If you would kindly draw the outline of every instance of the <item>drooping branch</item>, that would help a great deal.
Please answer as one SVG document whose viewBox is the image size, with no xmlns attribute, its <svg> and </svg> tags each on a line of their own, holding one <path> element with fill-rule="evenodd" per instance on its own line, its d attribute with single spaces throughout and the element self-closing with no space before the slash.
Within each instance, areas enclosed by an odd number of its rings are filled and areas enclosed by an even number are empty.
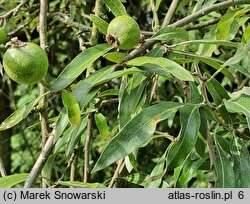
<svg viewBox="0 0 250 204">
<path fill-rule="evenodd" d="M 208 14 L 214 11 L 225 9 L 231 6 L 238 5 L 246 4 L 250 4 L 250 0 L 230 0 L 223 2 L 219 3 L 209 6 L 206 7 L 184 18 L 170 25 L 173 27 L 181 27 L 186 25 L 192 22 L 193 22 L 199 18 Z"/>
<path fill-rule="evenodd" d="M 220 3 L 215 4 L 204 8 L 174 23 L 169 25 L 169 26 L 174 27 L 181 27 L 186 25 L 198 19 L 203 16 L 208 14 L 214 11 L 225 9 L 231 6 L 236 5 L 250 4 L 250 0 L 237 0 L 231 1 L 233 0 L 227 0 L 227 1 Z M 140 47 L 135 49 L 126 56 L 121 63 L 125 62 L 138 56 L 139 56 L 144 53 L 144 52 L 155 44 L 159 42 L 160 41 L 154 40 L 149 40 L 151 41 L 147 41 L 140 46 Z"/>
</svg>

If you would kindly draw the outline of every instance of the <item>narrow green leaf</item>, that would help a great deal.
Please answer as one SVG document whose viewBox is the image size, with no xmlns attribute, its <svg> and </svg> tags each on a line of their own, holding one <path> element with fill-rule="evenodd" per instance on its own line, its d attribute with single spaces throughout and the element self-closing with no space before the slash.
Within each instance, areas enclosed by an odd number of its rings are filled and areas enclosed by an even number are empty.
<svg viewBox="0 0 250 204">
<path fill-rule="evenodd" d="M 193 104 L 197 104 L 201 103 L 203 99 L 195 83 L 193 82 L 189 82 L 189 89 L 190 89 L 188 98 L 188 102 Z"/>
<path fill-rule="evenodd" d="M 45 95 L 40 96 L 36 99 L 34 101 L 28 102 L 23 105 L 14 112 L 0 124 L 0 131 L 6 130 L 16 125 L 22 121 L 23 119 L 27 117 L 29 113 L 33 110 L 34 106 L 48 93 L 43 94 Z"/>
<path fill-rule="evenodd" d="M 234 56 L 227 60 L 223 65 L 224 66 L 228 66 L 233 65 L 238 63 L 247 55 L 248 51 L 250 48 L 250 39 L 246 45 L 239 44 L 238 48 Z"/>
<path fill-rule="evenodd" d="M 120 129 L 140 111 L 142 107 L 141 107 L 144 103 L 143 98 L 143 94 L 144 90 L 150 79 L 145 76 L 141 74 L 135 74 L 129 81 L 125 88 L 120 96 L 119 113 L 119 119 Z"/>
<path fill-rule="evenodd" d="M 123 179 L 127 181 L 128 182 L 138 185 L 142 186 L 146 186 L 147 182 L 145 181 L 148 176 L 147 174 L 137 173 L 134 173 L 130 174 L 124 177 L 121 177 L 121 179 Z"/>
<path fill-rule="evenodd" d="M 133 74 L 140 72 L 141 72 L 141 70 L 135 67 L 131 67 L 131 68 L 126 69 L 113 72 L 112 68 L 111 70 L 110 68 L 109 73 L 107 71 L 105 76 L 104 74 L 101 78 L 96 79 L 95 83 L 90 87 L 92 88 L 99 85 L 107 82 L 113 79 L 122 77 L 123 76 Z"/>
<path fill-rule="evenodd" d="M 218 137 L 217 135 L 216 139 L 218 143 L 219 143 L 221 147 L 224 151 L 229 153 L 230 151 L 230 143 L 229 138 L 224 137 L 224 136 L 223 134 L 219 134 L 219 132 L 217 132 Z"/>
<path fill-rule="evenodd" d="M 217 31 L 216 35 L 217 39 L 221 40 L 225 40 L 229 39 L 230 29 L 231 25 L 233 22 L 236 14 L 238 10 L 229 10 L 220 20 L 217 25 Z"/>
<path fill-rule="evenodd" d="M 9 188 L 13 187 L 18 184 L 24 182 L 25 180 L 28 176 L 28 174 L 26 173 L 23 173 L 19 174 L 14 174 L 9 176 L 1 177 L 0 180 L 0 188 Z"/>
<path fill-rule="evenodd" d="M 73 20 L 75 18 L 76 12 L 76 6 L 72 4 L 70 5 L 69 6 L 70 12 L 70 16 Z"/>
<path fill-rule="evenodd" d="M 231 98 L 234 99 L 238 98 L 239 97 L 243 94 L 248 95 L 250 96 L 250 87 L 246 86 L 244 86 L 241 90 L 237 91 L 231 93 Z"/>
<path fill-rule="evenodd" d="M 117 89 L 109 89 L 107 90 L 106 90 L 102 92 L 99 94 L 98 95 L 99 97 L 112 96 L 118 96 L 119 94 L 119 90 Z"/>
<path fill-rule="evenodd" d="M 198 133 L 198 137 L 195 146 L 197 153 L 203 156 L 204 156 L 205 150 L 205 145 L 204 139 L 202 133 L 205 133 L 201 131 L 204 129 L 207 133 L 207 129 L 205 128 L 208 128 L 207 120 L 204 119 L 204 113 L 202 116 L 202 109 L 200 109 L 201 119 L 200 133 Z M 189 82 L 189 91 L 188 102 L 194 104 L 198 104 L 202 103 L 203 99 L 203 98 L 200 93 L 200 91 L 197 86 L 194 82 Z M 204 137 L 206 136 L 205 134 Z"/>
<path fill-rule="evenodd" d="M 207 82 L 205 84 L 214 101 L 216 106 L 222 105 L 221 104 L 223 101 L 223 99 L 230 99 L 230 98 L 227 92 L 223 86 L 215 79 L 213 79 L 215 78 L 211 79 Z M 206 75 L 209 79 L 211 76 L 207 74 Z"/>
<path fill-rule="evenodd" d="M 126 168 L 129 173 L 131 173 L 133 169 L 138 172 L 138 164 L 136 159 L 137 153 L 137 151 L 135 151 L 131 153 L 127 156 L 126 156 L 124 161 Z"/>
<path fill-rule="evenodd" d="M 218 106 L 222 104 L 224 99 L 229 100 L 227 99 L 231 99 L 230 98 L 227 92 L 223 86 L 215 79 L 214 78 L 209 80 L 205 83 L 205 84 L 209 93 L 210 93 L 214 101 L 216 106 Z M 218 112 L 220 116 L 226 122 L 224 123 L 231 124 L 233 120 L 233 118 L 236 117 L 232 114 L 228 113 L 228 112 L 225 107 L 226 106 L 222 106 L 222 107 L 218 109 Z M 209 78 L 210 76 L 207 74 L 206 76 Z"/>
<path fill-rule="evenodd" d="M 232 81 L 234 81 L 234 77 L 233 74 L 226 68 L 224 66 L 222 70 L 221 68 L 222 64 L 224 64 L 224 62 L 218 59 L 217 59 L 210 57 L 194 54 L 186 52 L 176 51 L 172 51 L 175 53 L 181 54 L 191 57 L 200 61 L 212 67 L 217 70 L 221 69 L 221 71 L 226 77 Z"/>
<path fill-rule="evenodd" d="M 66 152 L 66 157 L 69 158 L 72 154 L 72 153 L 80 138 L 83 140 L 84 143 L 86 136 L 86 134 L 83 134 L 84 130 L 86 130 L 87 122 L 87 117 L 83 117 L 81 120 L 81 121 L 80 125 L 74 128 L 73 128 L 71 132 L 69 132 L 69 139 L 67 143 Z M 67 135 L 66 136 L 67 138 Z"/>
<path fill-rule="evenodd" d="M 109 136 L 109 127 L 108 127 L 106 119 L 102 113 L 95 113 L 94 117 L 96 125 L 102 138 L 105 139 L 107 139 Z"/>
<path fill-rule="evenodd" d="M 249 174 L 250 170 L 250 157 L 249 152 L 247 148 L 246 143 L 239 138 L 235 136 L 234 136 L 231 142 L 230 149 L 230 151 L 233 157 L 234 161 L 234 167 L 233 167 L 235 175 L 235 182 L 236 188 L 249 188 L 250 186 L 250 178 Z"/>
<path fill-rule="evenodd" d="M 216 136 L 215 138 L 215 146 L 217 151 L 217 155 L 214 164 L 217 177 L 215 185 L 216 188 L 234 188 L 235 186 L 235 178 L 233 169 L 226 155 L 226 152 L 224 151 L 219 143 L 216 139 Z"/>
<path fill-rule="evenodd" d="M 238 64 L 234 64 L 236 65 L 231 65 L 230 67 L 237 71 L 238 71 L 247 77 L 250 78 L 250 70 L 246 67 L 244 67 Z"/>
<path fill-rule="evenodd" d="M 106 35 L 107 34 L 108 24 L 108 23 L 99 17 L 94 15 L 90 15 L 90 18 L 91 20 L 94 24 L 99 30 L 100 32 Z"/>
<path fill-rule="evenodd" d="M 98 90 L 98 88 L 94 88 L 97 86 L 104 83 L 109 81 L 115 78 L 118 78 L 126 75 L 133 74 L 142 71 L 134 67 L 127 69 L 114 72 L 113 71 L 113 66 L 107 66 L 97 71 L 92 74 L 87 78 L 81 81 L 74 87 L 73 92 L 76 97 L 81 109 L 97 94 Z"/>
<path fill-rule="evenodd" d="M 155 188 L 159 187 L 162 181 L 162 177 L 163 177 L 165 173 L 164 174 L 164 169 L 166 161 L 166 157 L 167 151 L 165 151 L 165 152 L 161 157 L 159 161 L 158 161 L 156 165 L 147 179 L 147 180 L 153 177 L 160 177 L 150 182 L 146 185 L 146 187 L 151 188 Z"/>
<path fill-rule="evenodd" d="M 238 97 L 227 100 L 224 101 L 226 108 L 229 112 L 237 113 L 241 113 L 245 114 L 245 115 L 247 119 L 248 125 L 249 130 L 250 128 L 250 95 L 248 95 L 244 93 L 243 93 Z"/>
<path fill-rule="evenodd" d="M 66 155 L 67 153 L 71 147 L 72 140 L 75 140 L 75 137 L 78 137 L 78 135 L 81 130 L 85 128 L 84 119 L 86 123 L 86 118 L 83 118 L 79 126 L 75 127 L 73 126 L 69 126 L 67 130 L 64 131 L 62 135 L 57 141 L 55 144 L 53 151 L 53 154 L 57 154 L 61 148 L 67 145 L 66 152 L 67 150 Z M 83 137 L 85 136 L 84 134 Z M 79 129 L 80 131 L 78 131 Z"/>
<path fill-rule="evenodd" d="M 49 185 L 50 183 L 51 185 L 51 179 L 53 168 L 54 162 L 57 155 L 58 154 L 51 154 L 48 158 L 43 168 L 42 176 L 45 177 Z"/>
<path fill-rule="evenodd" d="M 129 66 L 145 66 L 150 65 L 157 66 L 163 68 L 162 72 L 163 71 L 170 73 L 180 80 L 193 81 L 193 79 L 192 75 L 188 71 L 178 64 L 173 61 L 170 60 L 165 58 L 157 58 L 146 56 L 141 56 L 143 57 L 138 57 L 127 62 L 126 64 Z M 145 71 L 147 71 L 146 69 Z"/>
<path fill-rule="evenodd" d="M 196 12 L 196 11 L 200 10 L 205 0 L 201 0 L 197 1 L 192 11 L 192 13 Z"/>
<path fill-rule="evenodd" d="M 208 122 L 208 117 L 206 112 L 203 107 L 201 108 L 200 109 L 201 123 L 197 141 L 195 147 L 198 154 L 202 157 L 204 157 L 205 152 L 206 148 L 206 142 L 208 135 L 209 131 L 207 130 L 209 129 Z"/>
<path fill-rule="evenodd" d="M 118 0 L 104 0 L 105 3 L 111 11 L 115 16 L 123 15 L 127 14 L 126 9 L 122 3 Z"/>
<path fill-rule="evenodd" d="M 173 142 L 168 148 L 168 153 L 166 158 L 167 164 L 168 169 L 172 169 L 176 167 L 180 166 L 185 159 L 188 154 L 195 148 L 195 146 L 198 136 L 198 134 L 200 126 L 200 118 L 199 107 L 195 106 L 194 107 L 190 106 L 187 106 L 181 109 L 180 123 L 181 121 L 181 130 L 176 142 Z"/>
<path fill-rule="evenodd" d="M 93 73 L 87 78 L 83 80 L 82 80 L 74 87 L 72 92 L 73 92 L 76 97 L 81 109 L 83 109 L 93 97 L 97 94 L 98 90 L 98 88 L 94 89 L 91 90 L 91 88 L 96 82 L 97 81 L 104 77 L 109 73 L 112 68 L 112 66 L 108 66 L 98 70 Z"/>
<path fill-rule="evenodd" d="M 106 186 L 100 183 L 86 183 L 75 181 L 59 181 L 59 183 L 58 181 L 59 185 L 70 187 L 83 188 L 106 188 Z"/>
<path fill-rule="evenodd" d="M 211 57 L 216 50 L 218 46 L 217 45 L 209 44 L 201 44 L 199 47 L 199 49 L 197 53 L 196 54 L 208 57 Z M 216 31 L 217 33 L 216 25 L 212 25 L 211 27 L 210 25 L 210 28 L 206 33 L 203 38 L 204 39 L 209 40 L 213 39 L 211 40 L 216 40 Z"/>
<path fill-rule="evenodd" d="M 160 102 L 160 103 L 144 109 L 124 126 L 117 134 L 109 143 L 102 153 L 100 157 L 94 167 L 92 173 L 98 171 L 104 168 L 122 158 L 128 155 L 141 145 L 148 140 L 150 136 L 154 133 L 157 123 L 169 117 L 181 107 L 184 105 L 182 104 L 171 102 Z"/>
<path fill-rule="evenodd" d="M 239 29 L 243 26 L 244 26 L 247 21 L 248 23 L 249 17 L 247 16 L 237 16 L 233 22 L 230 29 L 230 36 L 229 34 L 230 38 L 228 39 L 234 39 L 236 35 L 240 32 Z"/>
<path fill-rule="evenodd" d="M 60 113 L 58 119 L 56 123 L 55 132 L 55 134 L 54 136 L 56 143 L 59 138 L 60 138 L 69 122 L 67 112 L 66 114 L 66 110 L 67 109 L 63 108 Z"/>
<path fill-rule="evenodd" d="M 109 52 L 111 53 L 107 53 L 104 57 L 108 60 L 115 63 L 118 63 L 123 60 L 126 55 L 127 55 L 126 53 L 118 52 Z"/>
<path fill-rule="evenodd" d="M 73 93 L 66 90 L 63 90 L 62 93 L 62 100 L 63 104 L 67 110 L 68 117 L 71 124 L 71 125 L 76 126 L 78 126 L 80 122 L 81 117 L 81 113 L 79 105 L 75 96 Z"/>
<path fill-rule="evenodd" d="M 238 9 L 228 10 L 228 11 L 220 20 L 217 25 L 217 31 L 216 35 L 217 39 L 222 40 L 220 39 L 227 40 L 232 40 L 235 36 L 237 34 L 238 30 L 249 18 L 246 14 L 250 10 L 249 7 L 244 7 Z"/>
<path fill-rule="evenodd" d="M 113 46 L 106 44 L 102 44 L 89 48 L 82 52 L 73 59 L 65 68 L 52 85 L 52 91 L 56 92 L 61 90 L 71 84 L 80 74 L 96 60 L 101 56 L 106 53 L 113 48 L 111 47 Z"/>
<path fill-rule="evenodd" d="M 155 57 L 162 57 L 165 52 L 165 49 L 161 46 L 157 46 L 159 47 L 156 47 L 152 49 L 148 52 L 144 55 L 146 56 Z"/>
<path fill-rule="evenodd" d="M 246 28 L 242 37 L 242 42 L 246 44 L 247 42 L 250 38 L 250 23 Z"/>
<path fill-rule="evenodd" d="M 234 42 L 233 42 L 225 40 L 213 40 L 207 39 L 204 39 L 200 40 L 194 40 L 186 41 L 169 46 L 173 48 L 175 47 L 184 45 L 189 44 L 198 44 L 198 45 L 202 44 L 215 45 L 219 45 L 229 47 L 237 48 L 239 44 L 240 43 Z"/>
<path fill-rule="evenodd" d="M 69 139 L 72 134 L 72 133 L 75 128 L 76 127 L 71 126 L 70 125 L 67 129 L 67 130 L 64 131 L 62 135 L 57 141 L 55 144 L 53 151 L 53 155 L 54 154 L 56 155 L 61 149 L 62 148 L 68 144 Z M 76 128 L 80 127 L 79 126 L 77 127 Z"/>
<path fill-rule="evenodd" d="M 185 29 L 181 28 L 180 28 L 166 27 L 168 28 L 163 28 L 161 29 L 148 40 L 162 40 L 169 43 L 173 41 L 180 41 L 187 40 L 189 37 L 188 33 Z"/>
<path fill-rule="evenodd" d="M 182 167 L 182 168 L 179 179 L 178 180 L 178 185 L 179 187 L 183 187 L 186 184 L 192 179 L 194 175 L 202 164 L 207 160 L 209 159 L 209 155 L 208 154 L 206 155 L 202 158 L 194 160 L 192 158 L 190 153 L 190 156 L 185 161 Z"/>
<path fill-rule="evenodd" d="M 156 0 L 155 8 L 155 12 L 157 12 L 159 8 L 162 1 L 163 0 Z"/>
</svg>

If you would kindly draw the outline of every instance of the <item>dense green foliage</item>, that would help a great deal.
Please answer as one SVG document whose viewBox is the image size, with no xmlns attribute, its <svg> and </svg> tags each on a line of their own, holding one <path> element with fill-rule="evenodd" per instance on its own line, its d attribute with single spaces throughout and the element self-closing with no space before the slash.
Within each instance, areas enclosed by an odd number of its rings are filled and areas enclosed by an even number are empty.
<svg viewBox="0 0 250 204">
<path fill-rule="evenodd" d="M 5 29 L 9 38 L 17 37 L 24 42 L 40 43 L 42 48 L 47 52 L 49 63 L 48 73 L 40 86 L 19 84 L 11 80 L 1 65 L 0 90 L 0 155 L 1 169 L 0 187 L 26 186 L 45 187 L 143 187 L 147 188 L 188 187 L 250 187 L 250 157 L 249 153 L 250 105 L 250 27 L 249 21 L 250 1 L 246 1 L 188 0 L 179 1 L 178 7 L 174 9 L 171 1 L 157 0 L 101 0 L 49 1 L 47 16 L 47 32 L 39 33 L 41 22 L 39 18 L 40 1 L 28 0 L 15 10 L 20 3 L 16 0 L 6 0 L 1 2 L 0 15 L 0 26 Z M 133 49 L 123 50 L 107 43 L 108 25 L 115 17 L 122 15 L 130 15 L 138 24 L 141 31 L 141 39 L 137 45 L 137 36 L 130 35 Z M 45 165 L 40 163 L 42 171 L 31 169 L 37 160 L 39 164 L 41 148 L 45 150 Z M 7 48 L 0 44 L 2 58 Z M 37 179 L 30 181 L 30 175 L 38 175 Z M 9 176 L 3 175 L 4 165 Z M 42 33 L 46 35 L 46 40 L 41 38 Z M 3 149 L 6 144 L 12 148 Z M 10 139 L 10 144 L 4 142 Z"/>
</svg>

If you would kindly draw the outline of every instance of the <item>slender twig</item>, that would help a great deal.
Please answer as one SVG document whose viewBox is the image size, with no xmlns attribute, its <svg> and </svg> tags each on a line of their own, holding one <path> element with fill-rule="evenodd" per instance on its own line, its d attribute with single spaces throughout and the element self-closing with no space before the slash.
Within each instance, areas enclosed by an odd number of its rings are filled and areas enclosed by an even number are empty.
<svg viewBox="0 0 250 204">
<path fill-rule="evenodd" d="M 0 15 L 0 20 L 2 18 L 7 19 L 8 17 L 12 15 L 15 16 L 18 12 L 22 6 L 28 2 L 28 0 L 24 0 L 14 8 L 10 10 L 5 14 L 1 16 Z"/>
<path fill-rule="evenodd" d="M 183 27 L 186 31 L 187 29 L 187 31 L 200 29 L 208 26 L 213 25 L 219 22 L 220 18 L 214 18 L 216 19 L 208 20 L 208 21 L 193 25 L 187 25 Z M 155 34 L 157 32 L 151 31 L 146 31 L 144 30 L 140 32 L 142 33 L 142 34 L 146 36 L 151 36 Z"/>
<path fill-rule="evenodd" d="M 102 101 L 100 105 L 100 107 L 103 106 L 115 103 L 118 103 L 119 101 L 119 99 L 117 98 L 110 98 L 112 99 L 104 100 Z"/>
<path fill-rule="evenodd" d="M 221 65 L 219 69 L 215 72 L 214 72 L 212 76 L 210 77 L 209 78 L 207 81 L 208 82 L 212 80 L 220 73 L 221 73 L 222 70 L 226 68 L 222 65 Z"/>
<path fill-rule="evenodd" d="M 115 182 L 119 175 L 119 173 L 121 169 L 123 163 L 123 159 L 122 159 L 117 162 L 117 166 L 113 176 L 108 186 L 108 188 L 112 188 Z"/>
<path fill-rule="evenodd" d="M 210 160 L 210 169 L 212 169 L 214 164 L 215 158 L 216 158 L 215 151 L 212 138 L 211 137 L 209 130 L 207 130 L 208 135 L 207 138 L 207 143 L 208 149 Z"/>
<path fill-rule="evenodd" d="M 42 49 L 46 51 L 47 35 L 46 37 L 47 31 L 47 12 L 48 4 L 47 0 L 40 0 L 40 5 L 39 24 L 39 29 L 40 45 Z M 43 99 L 39 102 L 42 104 L 42 108 L 40 110 L 41 118 L 41 122 L 42 140 L 42 146 L 44 146 L 46 142 L 48 134 L 47 117 L 46 111 L 44 109 L 45 102 L 45 98 L 43 96 Z M 40 95 L 43 95 L 45 92 L 45 87 L 41 84 L 39 84 L 39 87 Z"/>
<path fill-rule="evenodd" d="M 28 21 L 20 25 L 14 30 L 13 30 L 10 32 L 8 32 L 8 35 L 11 36 L 15 34 L 21 30 L 22 29 L 26 27 L 33 19 L 29 19 Z"/>
<path fill-rule="evenodd" d="M 196 71 L 198 76 L 200 85 L 201 85 L 201 89 L 203 97 L 204 103 L 208 103 L 210 104 L 206 88 L 205 82 L 205 78 L 202 74 L 198 65 L 198 64 L 197 60 L 194 64 L 195 68 Z"/>
<path fill-rule="evenodd" d="M 89 179 L 89 155 L 90 151 L 89 150 L 90 148 L 90 144 L 92 136 L 93 120 L 93 113 L 90 113 L 88 117 L 87 129 L 87 133 L 84 149 L 84 167 L 83 182 L 87 183 Z"/>
<path fill-rule="evenodd" d="M 4 164 L 3 160 L 2 159 L 1 154 L 0 157 L 0 173 L 2 177 L 7 176 L 6 170 Z"/>
<path fill-rule="evenodd" d="M 143 31 L 145 30 L 141 31 L 141 34 L 147 36 L 151 36 L 155 34 L 157 32 L 151 31 Z"/>
<path fill-rule="evenodd" d="M 78 158 L 79 150 L 79 146 L 77 145 L 75 149 L 76 149 L 76 156 L 74 158 L 73 162 L 71 163 L 70 172 L 70 181 L 75 181 L 77 177 L 77 168 Z"/>
<path fill-rule="evenodd" d="M 151 90 L 150 95 L 149 102 L 151 103 L 154 98 L 155 98 L 157 94 L 156 95 L 157 88 L 157 84 L 159 76 L 160 75 L 156 74 L 155 75 L 153 78 Z"/>
<path fill-rule="evenodd" d="M 172 0 L 172 2 L 170 6 L 166 15 L 162 24 L 162 27 L 164 27 L 168 26 L 172 19 L 174 15 L 174 13 L 175 13 L 180 1 L 181 0 Z"/>
<path fill-rule="evenodd" d="M 162 135 L 166 138 L 173 142 L 174 142 L 178 139 L 177 138 L 167 133 L 168 132 L 155 131 L 156 134 Z"/>
<path fill-rule="evenodd" d="M 40 43 L 40 47 L 45 51 L 46 51 L 47 37 L 47 16 L 48 4 L 48 0 L 40 0 L 40 5 L 39 24 L 39 31 Z M 42 149 L 45 145 L 47 140 L 48 132 L 48 119 L 47 114 L 45 108 L 45 97 L 43 97 L 40 102 L 41 107 L 39 111 L 40 113 L 41 118 L 41 122 L 42 142 Z M 39 84 L 39 94 L 42 95 L 45 93 L 45 88 L 40 82 Z M 42 178 L 42 186 L 45 187 L 46 187 L 46 183 Z"/>
<path fill-rule="evenodd" d="M 199 29 L 212 25 L 213 25 L 219 22 L 220 19 L 218 18 L 216 18 L 205 22 L 193 25 L 190 25 L 184 26 L 184 29 L 188 31 L 192 30 Z"/>
<path fill-rule="evenodd" d="M 39 33 L 40 41 L 40 45 L 43 50 L 46 50 L 47 36 L 47 16 L 48 4 L 48 0 L 40 0 L 40 7 L 39 24 Z"/>
<path fill-rule="evenodd" d="M 89 168 L 90 170 L 89 163 L 90 145 L 92 136 L 93 120 L 93 114 L 91 111 L 88 116 L 87 128 L 87 132 L 85 144 L 84 149 L 84 165 L 83 180 L 86 184 L 88 182 L 89 178 Z M 91 34 L 90 39 L 90 43 L 92 46 L 98 43 L 98 30 L 94 24 Z M 94 12 L 96 16 L 100 16 L 101 14 L 101 9 L 102 1 L 100 0 L 96 0 L 95 3 L 95 5 Z M 93 63 L 92 67 L 88 67 L 86 73 L 86 78 L 89 76 L 91 69 L 92 71 L 95 65 Z"/>
<path fill-rule="evenodd" d="M 67 164 L 67 166 L 64 170 L 62 174 L 58 180 L 52 185 L 53 188 L 57 187 L 60 181 L 62 181 L 65 175 L 70 168 L 72 164 L 75 160 L 75 159 L 77 156 L 78 152 L 78 148 L 75 148 L 73 151 L 73 152 Z"/>
</svg>

